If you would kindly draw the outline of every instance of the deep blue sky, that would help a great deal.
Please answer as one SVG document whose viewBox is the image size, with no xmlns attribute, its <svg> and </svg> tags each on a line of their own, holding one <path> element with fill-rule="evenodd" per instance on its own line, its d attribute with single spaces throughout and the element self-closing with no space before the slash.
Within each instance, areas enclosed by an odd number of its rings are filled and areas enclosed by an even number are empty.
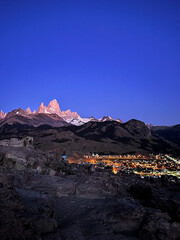
<svg viewBox="0 0 180 240">
<path fill-rule="evenodd" d="M 78 1 L 60 0 L 0 0 L 0 108 L 7 112 L 18 107 L 25 109 L 29 106 L 33 109 L 37 109 L 42 101 L 47 105 L 50 100 L 56 98 L 60 104 L 62 110 L 70 109 L 77 112 L 83 117 L 92 115 L 98 117 L 109 115 L 115 118 L 120 118 L 124 121 L 134 118 L 157 125 L 171 125 L 180 123 L 180 14 L 180 0 L 174 0 L 98 0 Z"/>
</svg>

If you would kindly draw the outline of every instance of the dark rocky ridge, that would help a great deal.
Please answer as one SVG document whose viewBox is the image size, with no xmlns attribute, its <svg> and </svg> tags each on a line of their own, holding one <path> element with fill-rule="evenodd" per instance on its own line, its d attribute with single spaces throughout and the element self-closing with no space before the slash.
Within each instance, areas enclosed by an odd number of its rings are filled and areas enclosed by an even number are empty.
<svg viewBox="0 0 180 240">
<path fill-rule="evenodd" d="M 65 127 L 58 128 L 47 125 L 43 125 L 38 127 L 29 126 L 24 124 L 17 123 L 12 125 L 6 124 L 0 128 L 0 139 L 15 137 L 24 138 L 22 137 L 30 136 L 34 137 L 34 144 L 38 149 L 45 150 L 53 150 L 60 153 L 65 150 L 69 156 L 87 154 L 94 152 L 105 154 L 115 154 L 138 153 L 146 154 L 147 153 L 169 153 L 177 156 L 180 154 L 179 131 L 179 125 L 159 130 L 154 129 L 150 130 L 143 122 L 136 120 L 131 120 L 123 124 L 115 121 L 99 122 L 89 122 L 81 126 L 74 126 L 72 125 Z"/>
<path fill-rule="evenodd" d="M 161 137 L 180 146 L 180 124 L 175 125 L 170 127 L 153 127 L 152 130 L 153 134 L 157 136 Z"/>
<path fill-rule="evenodd" d="M 147 239 L 161 240 L 168 239 L 176 240 L 180 239 L 180 180 L 174 177 L 164 177 L 157 179 L 146 178 L 142 179 L 138 176 L 131 174 L 132 175 L 120 174 L 114 175 L 110 169 L 102 169 L 87 165 L 68 164 L 61 160 L 57 153 L 50 151 L 46 153 L 33 148 L 31 138 L 26 138 L 21 140 L 15 139 L 11 139 L 4 141 L 0 141 L 0 202 L 1 206 L 0 211 L 0 237 L 2 240 L 9 239 L 39 239 L 46 240 L 51 239 L 62 240 L 66 239 L 83 240 L 94 240 L 98 239 L 107 240 L 121 239 L 134 240 L 138 239 L 142 240 Z"/>
<path fill-rule="evenodd" d="M 71 156 L 78 154 L 88 154 L 91 152 L 95 152 L 105 154 L 116 154 L 139 153 L 145 154 L 148 153 L 169 153 L 178 156 L 180 153 L 180 125 L 169 127 L 158 127 L 151 126 L 150 128 L 143 122 L 133 119 L 125 123 L 115 121 L 109 117 L 105 117 L 100 121 L 94 121 L 94 118 L 89 122 L 80 126 L 77 126 L 69 124 L 59 116 L 57 114 L 39 113 L 31 113 L 18 108 L 7 114 L 5 118 L 0 121 L 0 139 L 15 137 L 23 138 L 28 135 L 34 137 L 35 142 L 34 143 L 36 147 L 42 150 L 54 150 L 60 153 L 65 150 Z M 59 106 L 56 100 L 51 102 L 53 107 L 51 110 L 55 111 L 56 110 L 60 111 Z"/>
<path fill-rule="evenodd" d="M 7 114 L 5 118 L 1 120 L 0 121 L 0 127 L 2 127 L 5 125 L 13 125 L 11 126 L 18 124 L 32 126 L 37 127 L 45 124 L 50 126 L 55 127 L 69 126 L 70 124 L 69 125 L 66 121 L 56 114 L 49 114 L 39 113 L 29 114 L 25 111 L 19 108 L 18 108 Z"/>
</svg>

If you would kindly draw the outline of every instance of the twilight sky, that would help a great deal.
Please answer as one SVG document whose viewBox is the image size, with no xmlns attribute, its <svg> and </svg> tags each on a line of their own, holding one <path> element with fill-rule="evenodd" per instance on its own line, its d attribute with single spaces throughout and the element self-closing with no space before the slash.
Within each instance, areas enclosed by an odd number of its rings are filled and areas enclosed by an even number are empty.
<svg viewBox="0 0 180 240">
<path fill-rule="evenodd" d="M 0 0 L 0 109 L 6 112 L 19 107 L 25 109 L 29 106 L 32 110 L 37 109 L 42 101 L 47 105 L 50 100 L 56 98 L 60 104 L 62 110 L 70 109 L 77 112 L 83 117 L 93 116 L 98 118 L 107 115 L 126 121 L 133 118 L 157 125 L 171 125 L 180 123 L 180 4 L 179 0 L 79 0 L 5 0 Z"/>
</svg>

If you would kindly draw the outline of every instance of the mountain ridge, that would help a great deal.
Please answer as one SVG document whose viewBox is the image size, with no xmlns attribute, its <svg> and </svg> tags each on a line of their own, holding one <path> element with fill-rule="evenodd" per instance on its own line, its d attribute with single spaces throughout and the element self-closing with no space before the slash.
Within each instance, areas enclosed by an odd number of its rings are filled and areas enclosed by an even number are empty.
<svg viewBox="0 0 180 240">
<path fill-rule="evenodd" d="M 9 118 L 11 116 L 16 114 L 17 115 L 21 115 L 28 118 L 28 116 L 36 115 L 37 116 L 36 114 L 47 114 L 50 118 L 52 114 L 55 114 L 61 118 L 69 124 L 78 125 L 76 126 L 82 125 L 88 122 L 93 121 L 101 122 L 102 121 L 117 121 L 122 123 L 122 119 L 121 121 L 119 118 L 116 120 L 108 116 L 105 116 L 99 119 L 93 118 L 95 117 L 84 118 L 80 116 L 77 112 L 71 112 L 71 110 L 70 109 L 63 111 L 61 111 L 59 104 L 55 98 L 54 100 L 50 101 L 48 105 L 49 106 L 45 106 L 43 102 L 40 105 L 37 111 L 35 110 L 32 112 L 29 106 L 26 110 L 26 111 L 20 108 L 15 109 L 8 113 L 4 113 L 1 109 L 0 116 L 0 122 L 7 117 Z"/>
<path fill-rule="evenodd" d="M 106 155 L 113 154 L 117 155 L 118 154 L 157 154 L 161 153 L 164 154 L 172 154 L 175 156 L 179 156 L 180 152 L 180 140 L 179 135 L 180 129 L 180 125 L 176 125 L 164 130 L 158 131 L 149 129 L 144 122 L 133 119 L 122 124 L 115 121 L 95 122 L 91 121 L 79 126 L 68 124 L 70 125 L 58 126 L 52 126 L 45 124 L 40 125 L 36 127 L 18 122 L 11 125 L 7 123 L 0 127 L 0 139 L 8 139 L 14 137 L 23 138 L 27 136 L 30 136 L 34 138 L 34 143 L 37 148 L 44 151 L 53 150 L 61 154 L 64 150 L 70 156 L 78 155 L 80 158 L 84 154 L 96 153 Z M 46 116 L 46 114 L 40 114 L 40 116 Z"/>
<path fill-rule="evenodd" d="M 70 124 L 56 114 L 47 114 L 41 113 L 29 114 L 25 111 L 19 108 L 18 108 L 7 114 L 7 116 L 3 119 L 0 120 L 0 127 L 1 127 L 6 124 L 13 125 L 17 123 L 21 124 L 22 125 L 27 125 L 37 127 L 43 125 L 49 125 L 53 127 L 59 127 L 66 126 L 70 125 Z"/>
</svg>

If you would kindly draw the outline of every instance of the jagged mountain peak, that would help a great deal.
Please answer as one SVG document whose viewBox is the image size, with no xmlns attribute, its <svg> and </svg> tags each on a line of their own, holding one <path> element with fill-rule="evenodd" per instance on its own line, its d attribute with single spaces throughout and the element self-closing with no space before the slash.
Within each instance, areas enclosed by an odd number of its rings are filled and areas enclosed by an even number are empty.
<svg viewBox="0 0 180 240">
<path fill-rule="evenodd" d="M 26 110 L 27 113 L 30 114 L 33 112 L 31 110 L 29 106 Z"/>
<path fill-rule="evenodd" d="M 99 120 L 102 122 L 105 121 L 113 121 L 115 120 L 111 117 L 109 116 L 105 116 Z"/>
<path fill-rule="evenodd" d="M 9 118 L 16 115 L 25 116 L 29 115 L 28 114 L 26 111 L 20 108 L 16 108 L 18 109 L 15 109 L 12 111 L 8 113 L 6 117 Z"/>
<path fill-rule="evenodd" d="M 51 113 L 55 113 L 59 115 L 60 115 L 61 111 L 59 105 L 59 104 L 55 98 L 54 100 L 50 101 L 47 108 L 47 111 Z"/>
<path fill-rule="evenodd" d="M 59 105 L 59 104 L 56 99 L 54 99 L 50 101 L 48 105 L 49 106 L 54 106 Z"/>
<path fill-rule="evenodd" d="M 91 121 L 98 121 L 98 119 L 97 119 L 93 116 L 90 117 Z"/>
<path fill-rule="evenodd" d="M 42 107 L 44 107 L 45 106 L 43 102 L 39 105 Z"/>
<path fill-rule="evenodd" d="M 116 120 L 121 123 L 123 123 L 123 121 L 119 118 Z"/>
<path fill-rule="evenodd" d="M 42 102 L 39 107 L 37 111 L 37 113 L 45 113 L 45 112 L 47 108 L 44 104 L 43 102 Z"/>
<path fill-rule="evenodd" d="M 59 104 L 55 98 L 54 100 L 50 101 L 47 108 L 42 101 L 41 105 L 38 109 L 37 113 L 41 113 L 54 114 L 54 113 L 60 116 L 61 112 L 59 105 Z"/>
<path fill-rule="evenodd" d="M 0 115 L 0 119 L 1 119 L 5 118 L 7 114 L 5 113 L 1 110 Z"/>
</svg>

